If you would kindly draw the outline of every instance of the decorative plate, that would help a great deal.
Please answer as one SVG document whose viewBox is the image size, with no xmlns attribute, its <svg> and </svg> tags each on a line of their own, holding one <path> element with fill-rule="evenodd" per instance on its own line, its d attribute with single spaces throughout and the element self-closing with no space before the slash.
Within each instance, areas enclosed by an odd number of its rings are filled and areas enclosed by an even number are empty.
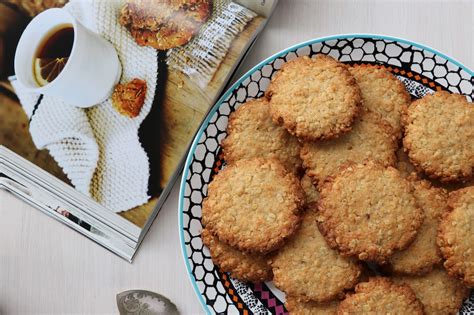
<svg viewBox="0 0 474 315">
<path fill-rule="evenodd" d="M 179 209 L 179 227 L 181 244 L 187 270 L 195 291 L 207 313 L 264 314 L 287 314 L 284 304 L 284 294 L 274 287 L 272 283 L 245 284 L 231 278 L 214 266 L 208 250 L 203 245 L 200 237 L 201 225 L 201 207 L 203 199 L 207 194 L 207 186 L 213 175 L 219 171 L 224 164 L 219 143 L 226 137 L 226 127 L 229 115 L 248 99 L 259 97 L 263 95 L 272 77 L 284 63 L 297 57 L 307 55 L 326 54 L 348 64 L 375 64 L 383 66 L 403 82 L 411 95 L 417 99 L 436 90 L 444 90 L 465 95 L 472 102 L 474 97 L 473 86 L 473 71 L 449 57 L 433 49 L 420 44 L 397 38 L 376 35 L 358 34 L 332 36 L 311 40 L 291 47 L 280 52 L 259 63 L 242 77 L 226 92 L 212 109 L 201 126 L 193 142 L 185 164 L 180 190 Z M 465 302 L 460 314 L 474 313 L 474 294 Z"/>
</svg>

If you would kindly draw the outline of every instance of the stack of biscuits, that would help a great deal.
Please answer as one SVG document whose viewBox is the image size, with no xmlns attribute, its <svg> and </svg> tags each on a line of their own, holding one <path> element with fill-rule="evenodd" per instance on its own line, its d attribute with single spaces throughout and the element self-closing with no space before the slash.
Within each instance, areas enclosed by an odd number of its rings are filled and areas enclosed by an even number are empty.
<svg viewBox="0 0 474 315">
<path fill-rule="evenodd" d="M 286 306 L 291 314 L 456 314 L 474 284 L 474 187 L 472 183 L 474 164 L 474 106 L 462 96 L 440 91 L 413 102 L 404 85 L 383 67 L 372 65 L 345 65 L 328 56 L 318 55 L 312 58 L 300 57 L 286 63 L 273 77 L 264 97 L 247 101 L 231 115 L 222 145 L 226 167 L 213 178 L 202 206 L 202 240 L 209 250 L 213 261 L 221 270 L 242 281 L 271 281 L 286 294 Z"/>
</svg>

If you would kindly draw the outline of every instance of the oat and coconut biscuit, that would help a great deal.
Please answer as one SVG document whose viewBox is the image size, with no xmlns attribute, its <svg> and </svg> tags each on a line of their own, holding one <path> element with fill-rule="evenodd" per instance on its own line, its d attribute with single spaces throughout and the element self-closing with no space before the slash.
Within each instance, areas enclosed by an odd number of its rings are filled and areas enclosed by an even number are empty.
<svg viewBox="0 0 474 315">
<path fill-rule="evenodd" d="M 273 78 L 266 92 L 266 96 L 270 102 L 270 112 L 275 123 L 282 125 L 294 136 L 308 141 L 322 139 L 329 139 L 337 137 L 351 130 L 352 123 L 358 114 L 361 103 L 361 94 L 358 86 L 346 66 L 327 56 L 319 55 L 312 59 L 307 56 L 297 58 L 284 64 Z"/>
</svg>

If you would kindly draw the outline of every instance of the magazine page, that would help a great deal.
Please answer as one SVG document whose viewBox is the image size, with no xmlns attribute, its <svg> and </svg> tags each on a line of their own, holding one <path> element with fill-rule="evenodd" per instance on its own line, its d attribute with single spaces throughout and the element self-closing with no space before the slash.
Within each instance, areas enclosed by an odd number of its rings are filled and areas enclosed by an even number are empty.
<svg viewBox="0 0 474 315">
<path fill-rule="evenodd" d="M 31 15 L 22 24 L 15 20 L 0 21 L 8 28 L 15 29 L 17 36 L 2 36 L 0 50 L 9 52 L 0 56 L 2 65 L 0 91 L 0 145 L 38 166 L 107 211 L 142 228 L 147 224 L 168 184 L 178 169 L 191 140 L 210 107 L 219 95 L 242 57 L 266 22 L 274 1 L 237 1 L 223 0 L 183 1 L 179 4 L 146 0 L 84 1 L 72 0 L 51 2 L 56 8 L 44 7 L 18 11 L 23 15 Z M 13 9 L 18 3 L 10 1 Z"/>
</svg>

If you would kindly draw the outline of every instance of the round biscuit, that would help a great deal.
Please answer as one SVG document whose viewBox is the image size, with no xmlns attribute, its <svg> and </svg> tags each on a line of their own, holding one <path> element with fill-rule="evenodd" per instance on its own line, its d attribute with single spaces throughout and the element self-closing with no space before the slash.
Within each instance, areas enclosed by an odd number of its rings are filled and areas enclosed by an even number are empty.
<svg viewBox="0 0 474 315">
<path fill-rule="evenodd" d="M 470 186 L 450 193 L 449 195 L 448 204 L 451 210 L 442 219 L 438 230 L 437 243 L 445 260 L 444 266 L 450 275 L 462 279 L 465 285 L 474 289 L 474 235 L 473 231 L 474 223 L 474 186 Z"/>
<path fill-rule="evenodd" d="M 274 124 L 269 113 L 269 106 L 266 98 L 258 98 L 260 99 L 250 100 L 238 108 L 235 112 L 231 114 L 227 127 L 227 136 L 221 143 L 224 154 L 224 158 L 227 163 L 231 164 L 238 160 L 257 157 L 277 159 L 289 170 L 297 173 L 301 168 L 301 161 L 299 155 L 300 145 L 297 139 L 289 134 L 283 127 Z"/>
<path fill-rule="evenodd" d="M 321 303 L 330 301 L 342 294 L 344 290 L 352 288 L 357 282 L 362 268 L 352 259 L 340 256 L 335 250 L 329 248 L 317 227 L 316 218 L 317 215 L 315 211 L 307 210 L 304 215 L 302 223 L 300 228 L 292 238 L 271 259 L 271 264 L 274 276 L 273 282 L 275 286 L 290 296 L 296 296 L 301 301 L 306 302 L 310 300 Z"/>
<path fill-rule="evenodd" d="M 270 281 L 272 278 L 272 271 L 267 262 L 267 257 L 262 255 L 248 254 L 235 249 L 220 241 L 205 228 L 201 232 L 201 237 L 204 245 L 209 249 L 213 263 L 217 265 L 224 272 L 229 272 L 232 277 L 244 282 L 255 282 Z"/>
<path fill-rule="evenodd" d="M 397 163 L 396 167 L 400 172 L 403 177 L 411 177 L 415 176 L 429 181 L 433 186 L 445 189 L 448 192 L 457 190 L 465 187 L 474 186 L 474 178 L 471 179 L 465 182 L 441 182 L 438 180 L 429 179 L 429 177 L 422 173 L 417 172 L 416 168 L 411 162 L 408 156 L 404 151 L 403 148 L 399 148 L 396 153 L 397 157 Z"/>
<path fill-rule="evenodd" d="M 397 138 L 401 138 L 401 117 L 403 110 L 404 112 L 412 100 L 403 83 L 388 71 L 378 66 L 370 65 L 354 65 L 348 69 L 354 77 L 361 91 L 364 106 L 370 110 L 379 114 L 389 123 L 393 130 L 394 134 Z"/>
<path fill-rule="evenodd" d="M 119 22 L 129 30 L 137 43 L 141 46 L 150 46 L 159 50 L 166 50 L 184 45 L 190 41 L 199 31 L 201 27 L 210 18 L 212 11 L 212 1 L 208 0 L 190 0 L 174 1 L 166 0 L 162 1 L 148 0 L 127 0 L 122 7 L 120 14 Z"/>
<path fill-rule="evenodd" d="M 463 302 L 469 296 L 469 291 L 461 282 L 456 279 L 449 277 L 445 270 L 441 268 L 436 268 L 427 274 L 416 276 L 397 276 L 392 279 L 395 283 L 405 283 L 412 289 L 417 297 L 424 306 L 425 315 L 453 315 L 457 314 Z"/>
<path fill-rule="evenodd" d="M 414 195 L 419 206 L 423 209 L 425 216 L 423 223 L 420 228 L 415 239 L 408 248 L 402 251 L 396 252 L 390 258 L 391 270 L 396 273 L 409 274 L 423 274 L 429 272 L 433 266 L 441 262 L 442 258 L 438 247 L 436 243 L 437 228 L 441 217 L 448 211 L 447 202 L 447 193 L 444 189 L 433 187 L 428 181 L 416 179 L 415 177 L 409 177 L 414 188 Z"/>
<path fill-rule="evenodd" d="M 293 135 L 305 140 L 313 140 L 334 138 L 351 130 L 352 123 L 358 113 L 361 102 L 360 90 L 346 66 L 327 56 L 319 55 L 312 59 L 307 56 L 297 58 L 284 64 L 272 79 L 265 96 L 270 100 L 270 112 L 275 123 L 282 125 Z"/>
<path fill-rule="evenodd" d="M 362 163 L 367 160 L 375 160 L 382 164 L 389 166 L 394 166 L 396 162 L 397 141 L 390 126 L 386 122 L 382 121 L 378 114 L 364 110 L 359 118 L 356 119 L 352 131 L 336 139 L 316 142 L 305 142 L 301 148 L 300 155 L 306 172 L 318 185 L 324 181 L 328 176 L 332 176 L 338 173 L 341 167 L 349 162 Z"/>
<path fill-rule="evenodd" d="M 253 159 L 240 160 L 220 171 L 208 186 L 208 197 L 203 201 L 202 214 L 202 224 L 222 241 L 242 251 L 267 253 L 282 246 L 285 240 L 294 233 L 300 222 L 300 212 L 304 204 L 304 196 L 299 181 L 293 173 L 289 172 L 278 161 L 257 158 Z"/>
<path fill-rule="evenodd" d="M 383 263 L 397 250 L 403 250 L 413 241 L 419 228 L 423 221 L 423 212 L 418 206 L 412 192 L 412 188 L 409 182 L 400 176 L 399 172 L 392 167 L 385 167 L 369 160 L 366 164 L 351 164 L 335 177 L 331 178 L 322 185 L 320 193 L 320 200 L 318 204 L 319 215 L 318 222 L 321 231 L 329 245 L 333 248 L 337 248 L 343 255 L 356 257 L 361 260 Z"/>
<path fill-rule="evenodd" d="M 355 293 L 347 296 L 339 305 L 336 313 L 340 315 L 353 314 L 351 315 L 360 314 L 424 314 L 423 310 L 423 306 L 409 286 L 404 284 L 395 284 L 390 279 L 381 277 L 370 278 L 368 282 L 363 282 L 358 284 L 355 289 Z"/>
<path fill-rule="evenodd" d="M 468 102 L 464 96 L 441 91 L 432 95 L 428 95 L 412 103 L 408 108 L 404 117 L 405 133 L 403 144 L 411 161 L 419 171 L 422 171 L 432 178 L 443 182 L 458 181 L 466 181 L 473 177 L 474 161 L 474 106 Z"/>
<path fill-rule="evenodd" d="M 286 296 L 285 306 L 288 311 L 290 315 L 315 315 L 313 314 L 322 315 L 336 315 L 337 306 L 339 301 L 335 301 L 324 303 L 319 303 L 311 301 L 307 302 L 302 302 L 298 300 L 298 298 L 291 296 Z"/>
</svg>

